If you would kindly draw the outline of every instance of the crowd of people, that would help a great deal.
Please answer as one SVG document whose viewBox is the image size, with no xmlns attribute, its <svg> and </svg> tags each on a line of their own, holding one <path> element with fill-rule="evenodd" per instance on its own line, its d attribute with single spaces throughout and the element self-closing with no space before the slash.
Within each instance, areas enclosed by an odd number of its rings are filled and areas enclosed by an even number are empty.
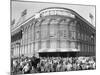
<svg viewBox="0 0 100 75">
<path fill-rule="evenodd" d="M 95 57 L 40 57 L 38 58 L 34 56 L 30 57 L 28 57 L 22 56 L 21 58 L 17 59 L 13 59 L 12 61 L 11 70 L 14 75 L 14 73 L 17 74 L 25 74 L 29 73 L 27 74 L 34 73 L 38 73 L 51 72 L 55 72 L 70 71 L 84 70 L 95 69 L 96 67 L 96 62 Z"/>
</svg>

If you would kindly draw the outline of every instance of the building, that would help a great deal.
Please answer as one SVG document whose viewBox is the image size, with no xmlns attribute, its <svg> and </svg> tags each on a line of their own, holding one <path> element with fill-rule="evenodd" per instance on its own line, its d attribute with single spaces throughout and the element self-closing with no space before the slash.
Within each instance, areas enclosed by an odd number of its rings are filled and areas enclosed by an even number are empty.
<svg viewBox="0 0 100 75">
<path fill-rule="evenodd" d="M 26 20 L 19 25 L 17 26 L 13 29 L 11 29 L 11 51 L 12 57 L 18 57 L 22 55 L 23 54 L 26 56 L 30 56 L 34 54 L 38 54 L 38 53 L 42 56 L 47 56 L 52 55 L 56 56 L 57 55 L 63 55 L 68 56 L 73 55 L 77 56 L 75 55 L 95 56 L 96 49 L 95 48 L 96 30 L 94 26 L 92 25 L 86 20 L 77 13 L 74 11 L 70 9 L 58 7 L 51 7 L 49 8 L 43 9 L 41 10 L 35 15 Z"/>
</svg>

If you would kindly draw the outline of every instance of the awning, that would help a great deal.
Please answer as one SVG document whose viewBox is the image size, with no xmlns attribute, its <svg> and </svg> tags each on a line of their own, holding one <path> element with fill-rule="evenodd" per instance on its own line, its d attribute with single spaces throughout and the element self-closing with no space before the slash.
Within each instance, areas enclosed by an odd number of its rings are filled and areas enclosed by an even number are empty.
<svg viewBox="0 0 100 75">
<path fill-rule="evenodd" d="M 80 50 L 79 49 L 67 48 L 43 48 L 45 49 L 41 49 L 37 52 L 79 52 Z"/>
</svg>

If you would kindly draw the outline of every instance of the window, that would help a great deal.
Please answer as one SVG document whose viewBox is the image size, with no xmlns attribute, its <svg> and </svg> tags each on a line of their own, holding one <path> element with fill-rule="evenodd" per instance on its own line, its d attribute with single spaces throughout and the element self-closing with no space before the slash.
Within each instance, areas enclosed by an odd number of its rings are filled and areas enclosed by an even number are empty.
<svg viewBox="0 0 100 75">
<path fill-rule="evenodd" d="M 55 26 L 56 25 L 52 24 L 50 26 L 50 38 L 55 36 Z"/>
<path fill-rule="evenodd" d="M 67 36 L 68 32 L 67 34 L 67 29 L 65 30 L 63 30 L 63 36 L 65 39 L 68 35 Z"/>
<path fill-rule="evenodd" d="M 26 53 L 30 54 L 31 49 L 30 48 L 30 44 L 28 44 L 28 52 Z"/>
<path fill-rule="evenodd" d="M 55 15 L 55 11 L 50 11 L 50 15 Z"/>
<path fill-rule="evenodd" d="M 78 47 L 79 51 L 80 49 L 80 43 L 77 43 Z"/>
<path fill-rule="evenodd" d="M 57 48 L 57 41 L 50 41 L 50 48 Z"/>
<path fill-rule="evenodd" d="M 61 21 L 60 24 L 60 28 L 59 33 L 61 40 L 63 38 L 67 38 L 68 34 L 67 36 L 68 32 L 68 27 L 65 22 L 65 19 Z"/>
<path fill-rule="evenodd" d="M 61 49 L 62 48 L 66 48 L 66 44 L 67 46 L 66 41 L 61 41 L 60 44 Z"/>
<path fill-rule="evenodd" d="M 22 46 L 20 46 L 20 55 L 22 55 Z"/>
<path fill-rule="evenodd" d="M 41 49 L 46 48 L 47 44 L 46 41 L 42 41 L 41 44 Z"/>
<path fill-rule="evenodd" d="M 76 32 L 72 31 L 74 32 L 70 32 L 71 34 L 71 39 L 74 40 L 76 39 Z"/>
<path fill-rule="evenodd" d="M 48 40 L 47 43 L 47 48 L 50 48 L 50 40 Z"/>
<path fill-rule="evenodd" d="M 15 47 L 14 52 L 14 56 L 16 56 L 16 51 L 17 47 Z"/>
<path fill-rule="evenodd" d="M 38 50 L 38 42 L 35 42 L 35 50 Z"/>
<path fill-rule="evenodd" d="M 76 48 L 76 46 L 75 42 L 70 42 L 70 47 L 72 48 Z"/>
<path fill-rule="evenodd" d="M 85 34 L 81 33 L 81 39 L 84 40 L 84 35 Z"/>
<path fill-rule="evenodd" d="M 86 42 L 86 34 L 84 34 L 84 39 Z"/>
<path fill-rule="evenodd" d="M 34 47 L 33 42 L 31 45 L 31 53 L 33 53 Z"/>
<path fill-rule="evenodd" d="M 27 54 L 27 46 L 25 44 L 24 48 L 25 46 L 25 54 Z"/>
<path fill-rule="evenodd" d="M 28 45 L 26 45 L 26 54 L 28 54 Z"/>
<path fill-rule="evenodd" d="M 22 54 L 24 54 L 24 44 L 22 47 Z"/>
<path fill-rule="evenodd" d="M 23 37 L 23 42 L 25 45 L 26 36 L 26 32 L 24 32 Z"/>
<path fill-rule="evenodd" d="M 50 23 L 50 38 L 56 38 L 57 36 L 57 25 L 58 21 L 54 19 L 54 21 L 53 19 Z"/>
<path fill-rule="evenodd" d="M 77 35 L 77 38 L 80 39 L 80 33 L 78 31 Z"/>
<path fill-rule="evenodd" d="M 44 14 L 43 12 L 43 16 L 49 15 L 49 12 L 47 10 Z"/>
<path fill-rule="evenodd" d="M 70 25 L 70 31 L 76 31 L 76 29 L 75 22 L 71 22 Z"/>
<path fill-rule="evenodd" d="M 75 26 L 70 25 L 72 26 L 70 26 L 70 31 L 76 31 L 76 30 Z"/>
<path fill-rule="evenodd" d="M 32 32 L 31 37 L 32 39 L 30 40 L 34 41 L 34 25 L 32 25 L 32 29 L 31 34 Z"/>
<path fill-rule="evenodd" d="M 40 31 L 37 29 L 35 33 L 35 39 L 38 40 L 39 40 L 40 35 Z"/>
<path fill-rule="evenodd" d="M 38 21 L 35 26 L 35 40 L 39 40 L 40 28 L 40 23 Z"/>
<path fill-rule="evenodd" d="M 50 20 L 51 19 L 45 18 L 47 19 L 43 19 L 41 23 L 41 25 L 48 25 Z"/>
<path fill-rule="evenodd" d="M 48 25 L 42 25 L 41 28 L 41 37 L 42 39 L 46 39 L 47 38 L 48 30 Z"/>
<path fill-rule="evenodd" d="M 16 54 L 17 55 L 19 56 L 20 51 L 19 53 L 19 47 L 17 45 Z"/>
</svg>

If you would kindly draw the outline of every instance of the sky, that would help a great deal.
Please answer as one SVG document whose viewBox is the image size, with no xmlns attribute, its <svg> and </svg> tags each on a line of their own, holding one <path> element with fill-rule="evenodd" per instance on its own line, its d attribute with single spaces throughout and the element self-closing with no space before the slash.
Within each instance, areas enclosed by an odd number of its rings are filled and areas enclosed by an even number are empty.
<svg viewBox="0 0 100 75">
<path fill-rule="evenodd" d="M 50 7 L 62 7 L 74 10 L 76 12 L 81 16 L 84 18 L 94 26 L 95 26 L 95 6 L 90 5 L 92 6 L 88 5 L 77 5 L 69 4 L 65 3 L 67 4 L 64 4 L 60 3 L 62 4 L 58 3 L 48 3 L 40 2 L 36 2 L 32 1 L 34 2 L 19 1 L 12 1 L 11 4 L 11 18 L 12 20 L 15 19 L 15 23 L 17 23 L 18 22 L 20 17 L 21 17 L 21 14 L 23 10 L 27 9 L 27 13 L 26 18 L 27 19 L 33 15 L 38 12 L 42 9 Z M 90 12 L 93 16 L 93 20 L 91 23 L 91 20 L 89 16 L 89 14 Z"/>
</svg>

